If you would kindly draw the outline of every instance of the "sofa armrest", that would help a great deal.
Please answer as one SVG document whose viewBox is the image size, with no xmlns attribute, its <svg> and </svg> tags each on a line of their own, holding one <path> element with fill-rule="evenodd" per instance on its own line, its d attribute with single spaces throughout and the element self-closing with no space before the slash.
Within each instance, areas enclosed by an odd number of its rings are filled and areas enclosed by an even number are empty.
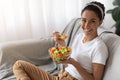
<svg viewBox="0 0 120 80">
<path fill-rule="evenodd" d="M 38 66 L 40 65 L 44 65 L 50 63 L 48 62 L 52 61 L 48 53 L 48 49 L 53 46 L 54 46 L 54 42 L 52 37 L 50 37 L 48 38 L 33 39 L 25 40 L 13 41 L 5 43 L 1 43 L 0 46 L 0 79 L 5 78 L 3 77 L 8 76 L 13 74 L 12 71 L 12 67 L 16 60 L 25 60 L 30 62 Z"/>
</svg>

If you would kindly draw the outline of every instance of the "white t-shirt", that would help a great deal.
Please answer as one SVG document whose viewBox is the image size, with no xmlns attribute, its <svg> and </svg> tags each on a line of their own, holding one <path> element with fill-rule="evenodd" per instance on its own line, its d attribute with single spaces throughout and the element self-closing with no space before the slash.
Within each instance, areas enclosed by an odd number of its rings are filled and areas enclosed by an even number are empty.
<svg viewBox="0 0 120 80">
<path fill-rule="evenodd" d="M 92 65 L 90 64 L 94 63 L 97 63 L 105 65 L 106 61 L 108 57 L 108 50 L 104 42 L 98 37 L 97 37 L 94 39 L 86 43 L 83 43 L 84 34 L 83 33 L 79 33 L 81 34 L 77 35 L 72 45 L 72 50 L 71 57 L 73 58 L 80 63 L 80 65 L 90 73 L 92 73 Z M 79 80 L 84 80 L 80 74 L 78 72 L 74 66 L 70 64 L 68 64 L 68 66 L 64 69 L 68 72 L 74 77 Z"/>
</svg>

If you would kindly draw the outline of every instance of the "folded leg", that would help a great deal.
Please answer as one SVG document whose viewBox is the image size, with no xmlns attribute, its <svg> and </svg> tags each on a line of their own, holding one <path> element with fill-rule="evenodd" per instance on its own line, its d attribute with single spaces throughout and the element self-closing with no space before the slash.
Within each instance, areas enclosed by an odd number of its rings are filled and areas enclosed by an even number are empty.
<svg viewBox="0 0 120 80">
<path fill-rule="evenodd" d="M 57 80 L 57 77 L 54 76 L 45 71 L 40 68 L 39 68 L 36 66 L 28 62 L 20 60 L 16 61 L 16 62 L 13 67 L 13 71 L 17 79 L 18 80 Z"/>
</svg>

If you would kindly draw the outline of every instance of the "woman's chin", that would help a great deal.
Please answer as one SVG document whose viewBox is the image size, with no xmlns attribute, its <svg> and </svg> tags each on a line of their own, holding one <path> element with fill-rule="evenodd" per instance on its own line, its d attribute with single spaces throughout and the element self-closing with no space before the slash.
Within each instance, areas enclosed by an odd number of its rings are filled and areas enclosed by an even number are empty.
<svg viewBox="0 0 120 80">
<path fill-rule="evenodd" d="M 89 35 L 93 32 L 89 31 L 85 31 L 85 33 L 84 31 L 85 35 Z"/>
</svg>

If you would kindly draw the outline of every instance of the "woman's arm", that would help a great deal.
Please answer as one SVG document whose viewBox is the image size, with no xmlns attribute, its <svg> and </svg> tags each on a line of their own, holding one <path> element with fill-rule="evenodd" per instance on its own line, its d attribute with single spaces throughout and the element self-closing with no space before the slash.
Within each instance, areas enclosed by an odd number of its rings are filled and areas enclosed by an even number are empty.
<svg viewBox="0 0 120 80">
<path fill-rule="evenodd" d="M 93 74 L 92 74 L 88 72 L 82 67 L 81 66 L 78 62 L 71 58 L 69 62 L 71 63 L 69 64 L 72 64 L 78 71 L 81 76 L 86 80 L 102 80 L 103 76 L 104 69 L 104 65 L 95 63 L 92 64 Z"/>
<path fill-rule="evenodd" d="M 104 65 L 95 63 L 93 63 L 92 66 L 93 70 L 93 74 L 94 80 L 102 80 L 103 79 L 104 69 Z"/>
</svg>

